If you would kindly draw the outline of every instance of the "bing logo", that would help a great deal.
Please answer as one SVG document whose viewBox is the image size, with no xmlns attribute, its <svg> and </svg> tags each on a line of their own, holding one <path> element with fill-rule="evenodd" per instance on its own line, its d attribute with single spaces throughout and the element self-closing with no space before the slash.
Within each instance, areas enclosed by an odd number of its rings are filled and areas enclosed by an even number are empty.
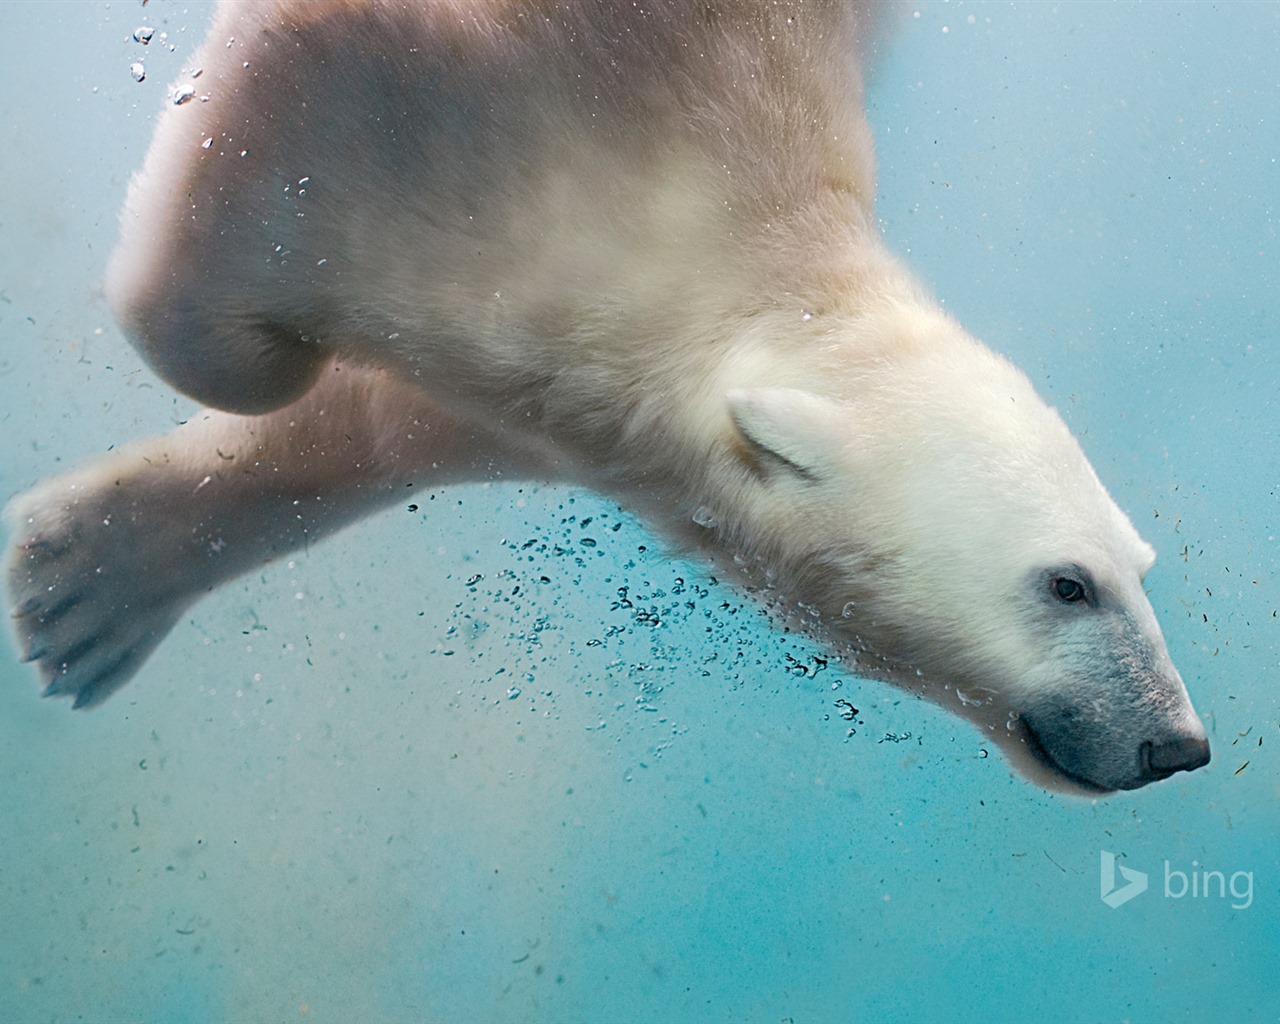
<svg viewBox="0 0 1280 1024">
<path fill-rule="evenodd" d="M 1232 899 L 1231 908 L 1237 910 L 1250 908 L 1253 898 L 1253 872 L 1237 871 L 1228 877 L 1224 872 L 1202 869 L 1197 860 L 1192 862 L 1192 871 L 1174 870 L 1167 859 L 1164 863 L 1164 883 L 1163 894 L 1167 899 L 1204 898 Z M 1114 853 L 1102 850 L 1100 860 L 1100 898 L 1109 907 L 1117 909 L 1148 890 L 1149 886 L 1149 874 L 1119 864 Z"/>
<path fill-rule="evenodd" d="M 1116 857 L 1113 853 L 1103 850 L 1101 854 L 1100 881 L 1101 900 L 1114 910 L 1147 890 L 1148 886 L 1148 874 L 1117 864 Z M 1117 868 L 1125 884 L 1117 888 L 1116 882 Z"/>
</svg>

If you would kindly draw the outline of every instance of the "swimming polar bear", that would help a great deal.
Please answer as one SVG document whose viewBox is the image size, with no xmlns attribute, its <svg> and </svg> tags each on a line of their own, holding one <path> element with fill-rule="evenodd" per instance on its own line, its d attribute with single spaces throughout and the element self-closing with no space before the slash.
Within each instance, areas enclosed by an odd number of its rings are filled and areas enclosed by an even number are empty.
<svg viewBox="0 0 1280 1024">
<path fill-rule="evenodd" d="M 126 447 L 14 499 L 8 576 L 19 642 L 53 694 L 90 707 L 127 682 L 192 602 L 215 586 L 402 498 L 408 488 L 494 478 L 578 481 L 618 499 L 673 541 L 711 554 L 740 583 L 820 635 L 851 669 L 925 694 L 977 725 L 1033 781 L 1075 794 L 1131 789 L 1207 763 L 1210 748 L 1141 587 L 1154 555 L 1104 489 L 1068 430 L 1017 369 L 966 334 L 884 248 L 873 217 L 874 161 L 858 66 L 870 29 L 867 8 L 843 2 L 607 2 L 225 3 L 193 65 L 203 73 L 174 94 L 127 200 L 107 290 L 122 327 L 160 377 L 210 408 L 174 432 Z"/>
</svg>

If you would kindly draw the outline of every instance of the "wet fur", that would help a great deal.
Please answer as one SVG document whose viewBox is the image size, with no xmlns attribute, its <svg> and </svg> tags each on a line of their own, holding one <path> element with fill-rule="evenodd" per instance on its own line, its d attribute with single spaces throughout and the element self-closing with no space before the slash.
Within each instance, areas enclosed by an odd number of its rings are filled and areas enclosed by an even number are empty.
<svg viewBox="0 0 1280 1024">
<path fill-rule="evenodd" d="M 1076 791 L 1140 785 L 1156 777 L 1141 761 L 1143 745 L 1203 737 L 1140 586 L 1153 555 L 1106 493 L 1066 428 L 1015 368 L 967 335 L 884 249 L 874 222 L 874 164 L 857 57 L 870 47 L 870 8 L 850 3 L 387 3 L 226 3 L 198 57 L 197 97 L 166 112 L 127 202 L 107 287 L 122 328 L 165 381 L 214 408 L 174 434 L 143 441 L 16 499 L 9 577 L 23 649 L 54 693 L 94 705 L 130 678 L 189 603 L 214 586 L 401 497 L 406 487 L 506 476 L 579 481 L 620 499 L 675 541 L 707 551 L 749 588 L 792 611 L 858 670 L 922 691 L 984 728 L 1037 781 Z M 1092 619 L 1055 609 L 1035 583 L 1053 565 L 1088 565 L 1103 596 Z"/>
</svg>

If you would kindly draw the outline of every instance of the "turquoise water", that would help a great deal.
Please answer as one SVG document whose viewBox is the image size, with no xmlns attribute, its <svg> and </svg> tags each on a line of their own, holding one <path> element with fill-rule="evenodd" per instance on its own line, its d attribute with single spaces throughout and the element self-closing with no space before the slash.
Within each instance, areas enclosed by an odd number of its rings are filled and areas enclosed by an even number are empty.
<svg viewBox="0 0 1280 1024">
<path fill-rule="evenodd" d="M 212 595 L 193 609 L 130 687 L 91 714 L 43 700 L 7 638 L 1 652 L 0 1021 L 1264 1021 L 1280 1019 L 1276 664 L 1280 198 L 1280 7 L 1234 5 L 952 4 L 910 8 L 871 89 L 885 234 L 972 331 L 1018 361 L 1072 425 L 1105 482 L 1162 556 L 1147 582 L 1173 654 L 1213 737 L 1213 764 L 1147 789 L 1092 802 L 1049 795 L 1014 778 L 967 725 L 899 692 L 824 669 L 808 644 L 781 635 L 701 566 L 669 560 L 625 512 L 582 491 L 497 485 L 442 491 Z M 168 429 L 192 409 L 153 378 L 115 331 L 97 290 L 128 176 L 141 160 L 163 92 L 205 30 L 208 6 L 153 3 L 1 4 L 0 122 L 8 138 L 0 175 L 0 497 L 131 436 Z M 1099 899 L 1103 854 L 1149 876 L 1149 889 L 1116 909 Z M 168 34 L 143 50 L 129 35 L 142 22 Z M 862 709 L 852 735 L 833 704 L 842 698 Z M 128 66 L 145 55 L 146 81 L 134 83 Z"/>
</svg>

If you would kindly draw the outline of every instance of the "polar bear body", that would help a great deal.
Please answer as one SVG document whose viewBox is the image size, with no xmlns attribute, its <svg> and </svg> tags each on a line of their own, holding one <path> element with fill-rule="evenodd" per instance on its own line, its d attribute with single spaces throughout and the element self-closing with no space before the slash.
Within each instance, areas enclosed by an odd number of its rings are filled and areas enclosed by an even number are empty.
<svg viewBox="0 0 1280 1024">
<path fill-rule="evenodd" d="M 927 693 L 989 732 L 1021 770 L 1044 784 L 1079 792 L 1131 788 L 1207 762 L 1209 748 L 1140 585 L 1154 555 L 1103 489 L 1070 433 L 1016 369 L 967 335 L 882 248 L 873 216 L 874 166 L 857 59 L 870 31 L 864 8 L 846 3 L 584 5 L 352 2 L 223 5 L 198 61 L 197 95 L 167 111 L 128 200 L 107 286 L 122 326 L 162 378 L 213 408 L 182 429 L 123 450 L 16 500 L 20 536 L 9 564 L 20 638 L 54 693 L 93 705 L 128 679 L 192 600 L 216 584 L 403 496 L 406 487 L 501 476 L 577 480 L 620 499 L 675 541 L 708 551 L 742 582 L 825 638 L 853 669 Z"/>
</svg>

